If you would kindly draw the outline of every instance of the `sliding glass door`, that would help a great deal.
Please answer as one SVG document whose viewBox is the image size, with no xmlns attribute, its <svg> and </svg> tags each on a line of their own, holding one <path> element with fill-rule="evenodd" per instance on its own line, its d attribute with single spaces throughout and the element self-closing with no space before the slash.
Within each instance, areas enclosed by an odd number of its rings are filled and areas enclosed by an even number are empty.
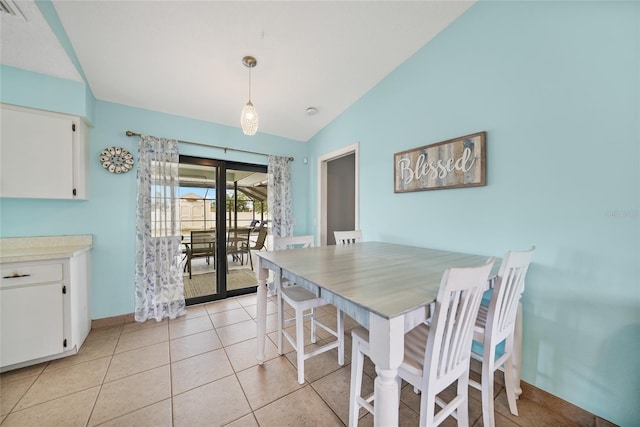
<svg viewBox="0 0 640 427">
<path fill-rule="evenodd" d="M 248 288 L 254 291 L 257 284 L 251 252 L 260 249 L 258 237 L 262 235 L 261 230 L 266 227 L 266 218 L 267 180 L 266 167 L 260 167 L 234 164 L 226 167 L 226 206 L 227 252 L 225 256 L 227 264 L 227 278 L 226 283 L 228 293 L 237 293 Z"/>
<path fill-rule="evenodd" d="M 257 283 L 251 253 L 261 247 L 259 237 L 265 236 L 267 215 L 266 196 L 266 166 L 240 163 L 186 156 L 180 156 L 180 214 L 182 231 L 185 296 L 188 305 L 210 301 L 255 291 Z"/>
</svg>

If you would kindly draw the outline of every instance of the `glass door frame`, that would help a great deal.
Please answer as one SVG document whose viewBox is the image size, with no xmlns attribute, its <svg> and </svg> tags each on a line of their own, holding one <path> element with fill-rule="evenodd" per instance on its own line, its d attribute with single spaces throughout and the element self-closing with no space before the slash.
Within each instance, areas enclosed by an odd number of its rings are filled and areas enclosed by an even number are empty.
<svg viewBox="0 0 640 427">
<path fill-rule="evenodd" d="M 256 292 L 257 285 L 245 288 L 238 289 L 227 291 L 227 276 L 226 259 L 227 222 L 226 213 L 227 169 L 234 170 L 258 172 L 267 173 L 267 165 L 262 165 L 215 159 L 183 155 L 179 155 L 179 164 L 189 164 L 216 168 L 215 198 L 216 202 L 216 211 L 215 215 L 216 227 L 216 245 L 215 252 L 217 293 L 208 295 L 194 297 L 186 299 L 187 305 L 203 303 Z"/>
</svg>

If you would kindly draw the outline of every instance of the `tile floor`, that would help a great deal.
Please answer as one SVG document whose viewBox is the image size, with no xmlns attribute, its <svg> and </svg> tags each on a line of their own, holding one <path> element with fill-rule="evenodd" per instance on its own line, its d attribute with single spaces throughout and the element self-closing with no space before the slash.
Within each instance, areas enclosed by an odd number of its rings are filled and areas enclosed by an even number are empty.
<svg viewBox="0 0 640 427">
<path fill-rule="evenodd" d="M 266 350 L 267 360 L 262 367 L 255 361 L 256 336 L 256 294 L 188 308 L 187 315 L 173 321 L 134 323 L 92 330 L 80 352 L 74 356 L 1 374 L 0 417 L 2 426 L 212 426 L 323 426 L 343 426 L 347 424 L 350 369 L 350 337 L 348 333 L 344 367 L 337 365 L 337 352 L 327 352 L 306 361 L 306 383 L 301 386 L 296 382 L 295 354 L 288 345 L 286 357 L 278 356 L 276 345 L 276 303 L 269 300 Z M 503 388 L 496 386 L 496 426 L 561 426 L 584 425 L 538 405 L 522 396 L 518 403 L 520 417 L 510 416 Z M 400 416 L 402 425 L 418 425 L 419 397 L 406 385 L 402 391 Z M 470 390 L 470 425 L 482 426 L 479 391 Z M 367 363 L 363 393 L 373 389 L 373 364 Z M 335 309 L 328 305 L 319 312 L 325 322 L 335 324 Z M 371 426 L 374 422 L 368 413 L 360 421 L 360 426 Z M 356 323 L 347 318 L 346 329 L 350 330 Z M 455 425 L 455 421 L 449 418 L 443 425 Z"/>
</svg>

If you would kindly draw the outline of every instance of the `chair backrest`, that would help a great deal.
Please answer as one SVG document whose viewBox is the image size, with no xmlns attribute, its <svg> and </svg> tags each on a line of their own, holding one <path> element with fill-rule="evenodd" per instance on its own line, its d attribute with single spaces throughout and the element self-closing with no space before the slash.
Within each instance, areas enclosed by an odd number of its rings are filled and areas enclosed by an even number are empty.
<svg viewBox="0 0 640 427">
<path fill-rule="evenodd" d="M 249 244 L 249 238 L 251 229 L 247 228 L 227 228 L 227 252 L 230 253 L 237 252 L 243 248 L 247 248 Z"/>
<path fill-rule="evenodd" d="M 246 239 L 249 234 L 252 230 L 248 228 L 228 228 L 227 231 L 228 237 L 231 238 Z"/>
<path fill-rule="evenodd" d="M 334 231 L 334 234 L 336 245 L 350 244 L 355 243 L 362 242 L 363 237 L 362 236 L 362 230 L 352 230 L 350 231 Z"/>
<path fill-rule="evenodd" d="M 516 318 L 519 301 L 524 290 L 524 282 L 527 271 L 535 250 L 535 246 L 526 251 L 511 251 L 506 254 L 501 263 L 495 287 L 494 287 L 488 309 L 485 331 L 493 336 L 492 340 L 497 343 L 502 341 L 506 337 L 514 332 Z"/>
<path fill-rule="evenodd" d="M 260 250 L 264 248 L 265 248 L 265 243 L 268 231 L 268 229 L 266 228 L 261 228 L 259 232 L 255 243 L 251 248 L 253 250 Z"/>
<path fill-rule="evenodd" d="M 442 277 L 430 331 L 428 336 L 424 362 L 423 381 L 423 390 L 434 387 L 435 393 L 439 391 L 438 386 L 445 387 L 469 370 L 471 348 L 473 336 L 473 329 L 483 294 L 488 288 L 488 278 L 496 258 L 491 257 L 484 265 L 468 268 L 450 268 L 446 270 Z"/>
<path fill-rule="evenodd" d="M 191 231 L 191 241 L 190 245 L 191 247 L 191 253 L 194 255 L 213 255 L 214 250 L 215 236 L 215 230 L 197 230 L 195 231 Z"/>
<path fill-rule="evenodd" d="M 273 242 L 274 250 L 278 250 L 298 248 L 306 248 L 314 246 L 314 235 L 301 235 L 299 236 L 295 236 L 279 237 L 273 236 Z"/>
</svg>

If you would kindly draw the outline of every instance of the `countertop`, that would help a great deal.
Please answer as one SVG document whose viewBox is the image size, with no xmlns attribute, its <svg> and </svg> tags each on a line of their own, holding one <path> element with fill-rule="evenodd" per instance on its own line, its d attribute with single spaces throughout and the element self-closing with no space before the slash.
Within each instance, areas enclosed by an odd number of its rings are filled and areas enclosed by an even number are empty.
<svg viewBox="0 0 640 427">
<path fill-rule="evenodd" d="M 0 238 L 0 263 L 32 261 L 62 258 L 68 258 L 85 251 L 89 251 L 92 247 L 92 235 L 64 235 L 62 236 L 47 236 Z"/>
</svg>

